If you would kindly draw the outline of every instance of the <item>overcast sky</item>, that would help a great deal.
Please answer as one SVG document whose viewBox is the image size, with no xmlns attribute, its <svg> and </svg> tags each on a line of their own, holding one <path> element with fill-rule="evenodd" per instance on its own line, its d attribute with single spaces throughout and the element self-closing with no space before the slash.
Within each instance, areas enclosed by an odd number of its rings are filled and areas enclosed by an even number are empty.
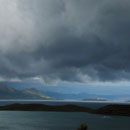
<svg viewBox="0 0 130 130">
<path fill-rule="evenodd" d="M 42 80 L 46 83 L 55 83 L 59 81 L 73 82 L 88 83 L 92 82 L 93 83 L 115 82 L 117 83 L 123 80 L 128 81 L 130 80 L 130 0 L 0 0 L 0 80 L 12 80 L 17 79 L 24 80 L 29 78 Z"/>
</svg>

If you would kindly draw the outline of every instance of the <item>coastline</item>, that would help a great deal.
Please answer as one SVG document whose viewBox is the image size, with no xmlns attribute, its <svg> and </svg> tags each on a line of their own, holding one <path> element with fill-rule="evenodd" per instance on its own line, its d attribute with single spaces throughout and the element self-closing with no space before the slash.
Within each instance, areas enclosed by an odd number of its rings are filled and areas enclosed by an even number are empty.
<svg viewBox="0 0 130 130">
<path fill-rule="evenodd" d="M 63 112 L 85 112 L 93 114 L 108 115 L 113 116 L 111 115 L 118 116 L 126 116 L 130 117 L 130 105 L 117 105 L 119 104 L 107 105 L 105 106 L 97 109 L 93 109 L 88 107 L 84 107 L 70 104 L 66 105 L 56 106 L 41 104 L 20 104 L 16 103 L 18 104 L 4 105 L 6 106 L 0 106 L 0 111 L 46 111 Z"/>
</svg>

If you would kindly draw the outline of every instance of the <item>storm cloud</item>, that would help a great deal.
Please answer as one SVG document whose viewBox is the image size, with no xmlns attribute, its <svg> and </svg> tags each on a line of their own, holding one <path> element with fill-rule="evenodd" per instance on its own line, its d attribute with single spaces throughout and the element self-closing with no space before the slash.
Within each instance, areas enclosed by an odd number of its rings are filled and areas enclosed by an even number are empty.
<svg viewBox="0 0 130 130">
<path fill-rule="evenodd" d="M 81 0 L 34 0 L 0 0 L 0 77 L 9 79 L 16 78 L 20 79 L 33 78 L 39 77 L 40 78 L 47 82 L 58 81 L 56 80 L 67 81 L 85 82 L 94 81 L 108 81 L 129 80 L 130 78 L 130 6 L 130 1 L 128 0 Z"/>
</svg>

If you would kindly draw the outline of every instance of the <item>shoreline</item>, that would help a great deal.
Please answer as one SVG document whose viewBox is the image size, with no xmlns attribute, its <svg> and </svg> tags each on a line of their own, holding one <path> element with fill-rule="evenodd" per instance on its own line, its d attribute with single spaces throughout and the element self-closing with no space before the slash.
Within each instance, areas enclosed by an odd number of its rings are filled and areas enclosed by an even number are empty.
<svg viewBox="0 0 130 130">
<path fill-rule="evenodd" d="M 90 101 L 76 100 L 48 100 L 34 99 L 0 99 L 0 102 L 9 102 L 7 101 L 11 102 L 15 102 L 19 101 L 24 102 L 75 102 L 88 103 L 107 103 L 114 104 L 112 103 L 117 104 L 130 104 L 130 102 L 125 101 L 127 102 L 121 101 Z"/>
<path fill-rule="evenodd" d="M 111 105 L 107 105 L 103 107 L 97 109 L 93 109 L 88 107 L 84 107 L 76 105 L 69 104 L 67 105 L 56 106 L 41 104 L 22 104 L 16 103 L 18 104 L 12 104 L 8 105 L 0 106 L 0 111 L 46 111 L 50 112 L 48 111 L 57 112 L 86 112 L 92 114 L 108 115 L 111 116 L 126 116 L 130 117 L 130 105 L 121 105 L 115 104 Z"/>
</svg>

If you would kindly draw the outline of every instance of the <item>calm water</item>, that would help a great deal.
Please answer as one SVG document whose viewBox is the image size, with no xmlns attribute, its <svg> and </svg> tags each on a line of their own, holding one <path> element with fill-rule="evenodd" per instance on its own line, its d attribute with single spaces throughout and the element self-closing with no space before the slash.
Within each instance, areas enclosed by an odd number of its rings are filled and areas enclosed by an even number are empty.
<svg viewBox="0 0 130 130">
<path fill-rule="evenodd" d="M 77 130 L 77 128 L 80 124 L 82 122 L 87 122 L 89 127 L 89 130 L 130 130 L 130 117 L 123 117 L 96 115 L 86 113 L 72 112 L 46 112 L 26 112 L 18 111 L 14 112 L 8 111 L 0 111 L 0 130 Z M 36 104 L 37 103 L 53 105 L 57 105 L 74 104 L 82 106 L 86 106 L 94 108 L 98 108 L 109 104 L 115 104 L 115 103 L 111 102 L 93 102 L 67 101 L 43 101 L 39 100 L 34 101 L 30 100 L 25 100 L 27 101 L 21 100 L 16 101 L 14 100 L 0 100 L 0 105 L 4 105 L 18 103 L 28 103 L 26 104 L 32 103 Z M 123 103 L 119 102 L 121 103 L 117 103 L 118 104 L 130 104 L 130 103 Z"/>
<path fill-rule="evenodd" d="M 69 104 L 73 104 L 81 106 L 87 106 L 85 107 L 96 108 L 94 109 L 102 107 L 106 105 L 113 104 L 122 104 L 126 105 L 124 104 L 128 105 L 129 104 L 130 106 L 130 102 L 116 102 L 100 101 L 101 102 L 97 101 L 93 102 L 95 101 L 73 101 L 67 100 L 69 101 L 63 100 L 0 100 L 0 106 L 11 104 L 17 103 L 28 104 L 40 104 L 55 105 L 62 105 Z"/>
<path fill-rule="evenodd" d="M 75 113 L 61 112 L 18 112 L 20 111 L 15 112 L 5 111 L 1 111 L 0 114 L 0 130 L 76 130 L 80 123 L 85 121 L 86 122 L 88 123 L 89 129 L 90 130 L 130 130 L 130 118 L 128 117 L 124 117 L 108 116 L 96 115 L 85 113 L 79 113 L 73 112 Z"/>
</svg>

